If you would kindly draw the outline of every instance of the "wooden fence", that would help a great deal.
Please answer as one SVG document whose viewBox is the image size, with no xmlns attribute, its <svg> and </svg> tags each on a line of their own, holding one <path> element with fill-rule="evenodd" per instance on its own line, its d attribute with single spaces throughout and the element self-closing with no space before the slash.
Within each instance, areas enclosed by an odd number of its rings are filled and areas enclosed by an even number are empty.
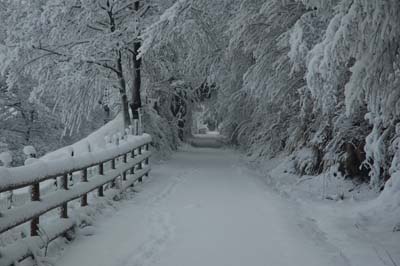
<svg viewBox="0 0 400 266">
<path fill-rule="evenodd" d="M 0 234 L 26 223 L 30 223 L 30 237 L 21 240 L 0 249 L 0 266 L 12 265 L 33 255 L 32 246 L 43 248 L 56 238 L 63 236 L 76 225 L 74 220 L 69 219 L 68 204 L 72 201 L 79 199 L 81 207 L 88 206 L 88 194 L 96 190 L 98 197 L 104 197 L 104 186 L 108 184 L 114 188 L 113 193 L 118 194 L 138 182 L 142 182 L 142 178 L 148 175 L 150 169 L 149 160 L 151 153 L 148 149 L 152 139 L 147 133 L 140 136 L 126 136 L 126 139 L 117 146 L 98 151 L 72 157 L 43 162 L 39 161 L 36 163 L 20 167 L 0 169 L 0 193 L 28 187 L 30 188 L 31 200 L 20 206 L 2 211 L 0 215 Z M 40 217 L 56 208 L 60 208 L 59 217 L 59 222 L 46 230 L 46 238 L 41 237 Z M 53 179 L 60 179 L 60 188 L 53 192 L 41 196 L 41 183 Z M 69 176 L 80 174 L 80 182 L 69 186 Z M 88 169 L 97 168 L 96 175 L 88 175 Z"/>
</svg>

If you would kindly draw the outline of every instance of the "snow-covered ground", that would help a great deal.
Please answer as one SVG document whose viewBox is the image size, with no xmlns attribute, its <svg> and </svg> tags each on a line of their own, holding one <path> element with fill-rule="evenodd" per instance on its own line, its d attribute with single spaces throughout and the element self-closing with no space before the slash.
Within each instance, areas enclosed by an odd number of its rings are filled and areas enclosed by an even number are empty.
<svg viewBox="0 0 400 266">
<path fill-rule="evenodd" d="M 214 148 L 219 148 L 223 147 L 225 142 L 225 138 L 217 132 L 209 132 L 206 134 L 196 134 L 191 138 L 188 139 L 188 143 L 190 143 L 193 147 Z"/>
<path fill-rule="evenodd" d="M 170 160 L 154 167 L 150 177 L 139 187 L 130 200 L 123 201 L 117 211 L 108 211 L 108 217 L 99 220 L 92 226 L 78 232 L 77 239 L 66 247 L 55 263 L 56 266 L 73 266 L 77 265 L 94 266 L 143 266 L 148 265 L 177 266 L 181 265 L 202 266 L 267 265 L 282 266 L 296 265 L 313 266 L 345 265 L 364 266 L 396 265 L 400 261 L 399 254 L 395 252 L 397 239 L 392 234 L 386 236 L 392 243 L 385 246 L 379 245 L 358 227 L 347 227 L 350 221 L 341 219 L 349 209 L 325 204 L 295 201 L 276 193 L 268 179 L 245 166 L 241 155 L 229 149 L 218 149 L 185 147 Z"/>
<path fill-rule="evenodd" d="M 303 230 L 308 231 L 311 236 L 318 240 L 322 240 L 337 249 L 346 259 L 349 265 L 394 266 L 400 265 L 400 182 L 396 175 L 392 185 L 387 184 L 385 190 L 380 194 L 364 183 L 358 183 L 349 179 L 345 179 L 341 176 L 326 173 L 319 176 L 300 176 L 293 173 L 293 160 L 289 157 L 283 157 L 249 164 L 257 169 L 264 177 L 266 183 L 284 198 L 297 205 L 303 217 L 310 222 L 302 224 Z"/>
</svg>

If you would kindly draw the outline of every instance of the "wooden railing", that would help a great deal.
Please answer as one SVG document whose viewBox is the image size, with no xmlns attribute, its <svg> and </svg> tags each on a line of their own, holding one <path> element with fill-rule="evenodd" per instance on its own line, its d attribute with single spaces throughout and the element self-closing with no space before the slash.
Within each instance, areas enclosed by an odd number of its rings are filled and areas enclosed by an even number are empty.
<svg viewBox="0 0 400 266">
<path fill-rule="evenodd" d="M 88 206 L 88 194 L 97 190 L 97 197 L 104 197 L 104 186 L 108 184 L 115 189 L 110 192 L 116 195 L 138 182 L 142 182 L 143 177 L 148 175 L 150 169 L 149 160 L 151 153 L 149 149 L 151 138 L 147 133 L 140 136 L 126 136 L 126 140 L 122 142 L 117 146 L 72 157 L 48 161 L 37 161 L 36 163 L 20 167 L 0 169 L 0 193 L 30 187 L 31 201 L 18 207 L 0 212 L 0 234 L 26 223 L 30 222 L 30 238 L 24 239 L 25 243 L 21 245 L 18 241 L 13 244 L 0 249 L 0 265 L 4 266 L 11 265 L 33 255 L 29 247 L 34 246 L 40 248 L 47 246 L 49 242 L 64 234 L 75 226 L 75 221 L 69 219 L 68 204 L 72 201 L 80 199 L 80 207 Z M 60 209 L 59 217 L 61 221 L 46 231 L 46 239 L 40 236 L 40 217 L 56 208 Z M 59 189 L 43 196 L 41 194 L 41 184 L 45 181 L 58 178 L 60 182 Z M 69 176 L 80 174 L 80 182 L 69 187 Z M 97 174 L 90 176 L 87 169 L 97 168 Z"/>
</svg>

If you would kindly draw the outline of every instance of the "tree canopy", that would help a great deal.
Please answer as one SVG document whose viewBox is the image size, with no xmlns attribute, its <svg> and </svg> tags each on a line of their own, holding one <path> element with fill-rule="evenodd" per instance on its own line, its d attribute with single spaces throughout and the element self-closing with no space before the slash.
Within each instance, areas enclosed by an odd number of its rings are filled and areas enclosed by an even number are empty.
<svg viewBox="0 0 400 266">
<path fill-rule="evenodd" d="M 10 89 L 28 79 L 31 83 L 30 101 L 43 102 L 61 114 L 62 120 L 69 128 L 77 128 L 99 102 L 106 102 L 117 109 L 127 111 L 134 75 L 133 59 L 143 60 L 143 95 L 158 100 L 156 112 L 146 108 L 152 120 L 149 124 L 163 124 L 157 129 L 182 130 L 181 138 L 189 135 L 193 113 L 199 103 L 207 105 L 220 124 L 220 130 L 254 157 L 272 157 L 280 153 L 293 154 L 300 173 L 318 173 L 333 168 L 351 176 L 369 176 L 371 186 L 379 189 L 398 163 L 398 135 L 400 104 L 399 78 L 400 4 L 397 0 L 368 1 L 362 0 L 224 0 L 220 1 L 200 0 L 140 1 L 140 9 L 134 9 L 134 0 L 79 0 L 73 1 L 55 0 L 2 0 L 0 11 L 2 23 L 1 68 L 5 83 Z M 300 158 L 297 151 L 309 150 L 310 157 Z M 134 42 L 142 42 L 140 54 L 136 54 Z M 175 142 L 171 134 L 167 139 Z"/>
</svg>

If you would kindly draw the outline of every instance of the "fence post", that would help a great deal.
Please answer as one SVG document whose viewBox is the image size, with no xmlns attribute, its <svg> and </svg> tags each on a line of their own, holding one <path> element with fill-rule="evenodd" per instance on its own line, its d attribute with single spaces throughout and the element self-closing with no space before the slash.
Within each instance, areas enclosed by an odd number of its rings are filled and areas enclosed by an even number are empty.
<svg viewBox="0 0 400 266">
<path fill-rule="evenodd" d="M 116 169 L 116 161 L 114 157 L 111 161 L 111 169 Z"/>
<path fill-rule="evenodd" d="M 34 147 L 32 146 L 25 146 L 23 149 L 24 154 L 26 155 L 26 159 L 24 164 L 27 165 L 31 163 L 34 158 L 36 158 L 36 151 Z M 40 184 L 41 183 L 37 182 L 33 184 L 32 184 L 30 188 L 31 200 L 33 202 L 39 202 L 40 200 Z M 35 216 L 30 222 L 30 232 L 31 236 L 38 236 L 39 234 L 39 216 Z"/>
<path fill-rule="evenodd" d="M 149 146 L 148 142 L 145 146 L 145 150 L 148 151 L 149 151 Z M 149 163 L 149 157 L 147 157 L 145 161 L 146 165 L 150 164 Z"/>
<path fill-rule="evenodd" d="M 138 167 L 137 168 L 138 170 L 142 170 L 143 168 L 142 163 L 144 162 L 142 161 L 138 163 Z M 141 155 L 142 153 L 142 146 L 139 146 L 138 150 L 138 154 Z M 142 175 L 141 177 L 139 177 L 138 181 L 141 182 L 143 181 Z"/>
<path fill-rule="evenodd" d="M 126 175 L 127 177 L 127 173 L 125 170 L 123 173 L 122 180 L 125 181 L 127 180 Z M 123 163 L 126 164 L 127 162 L 127 154 L 124 154 L 123 157 Z"/>
<path fill-rule="evenodd" d="M 70 182 L 68 184 L 69 186 L 73 186 L 74 182 L 73 177 L 73 173 L 70 173 L 69 176 Z M 70 153 L 71 157 L 74 157 L 74 153 L 75 154 L 73 149 L 71 146 Z"/>
<path fill-rule="evenodd" d="M 100 197 L 104 197 L 104 193 L 103 186 L 100 186 L 98 189 L 98 196 Z M 104 175 L 104 165 L 105 164 L 101 163 L 99 165 L 99 175 Z"/>
<path fill-rule="evenodd" d="M 114 170 L 116 169 L 116 160 L 114 157 L 111 161 L 111 169 Z M 116 182 L 117 178 L 115 179 L 111 182 L 111 188 L 114 188 L 116 186 Z"/>
<path fill-rule="evenodd" d="M 143 117 L 142 119 L 144 113 L 143 110 L 144 112 L 143 108 L 139 108 L 138 111 L 139 118 L 138 121 L 138 135 L 143 135 L 143 125 L 142 121 Z"/>
<path fill-rule="evenodd" d="M 65 219 L 69 218 L 68 217 L 68 203 L 66 202 L 61 205 L 60 216 L 60 218 Z M 61 186 L 62 190 L 68 190 L 68 174 L 64 174 L 62 177 L 62 182 Z"/>
<path fill-rule="evenodd" d="M 145 165 L 148 166 L 149 164 L 149 158 L 148 156 L 145 160 Z M 145 146 L 145 150 L 148 151 L 149 151 L 149 146 L 148 142 Z M 147 171 L 145 175 L 147 178 L 149 175 L 149 174 Z"/>
<path fill-rule="evenodd" d="M 36 202 L 40 201 L 40 184 L 39 182 L 34 184 L 31 187 L 31 200 L 32 202 Z M 31 220 L 31 236 L 38 236 L 39 234 L 39 216 L 35 217 Z"/>
<path fill-rule="evenodd" d="M 142 153 L 142 146 L 139 146 L 138 150 L 138 154 L 141 155 Z"/>
<path fill-rule="evenodd" d="M 88 182 L 88 172 L 87 168 L 86 168 L 82 170 L 81 182 L 84 183 Z M 87 193 L 86 193 L 82 196 L 81 201 L 81 207 L 83 207 L 88 206 Z"/>
<path fill-rule="evenodd" d="M 13 160 L 11 155 L 10 152 L 2 152 L 4 153 L 0 153 L 0 162 L 2 162 L 3 166 L 3 167 L 8 168 L 12 162 L 12 160 Z M 6 192 L 7 198 L 7 209 L 11 209 L 13 204 L 13 190 Z"/>
<path fill-rule="evenodd" d="M 131 158 L 134 159 L 135 157 L 135 150 L 134 148 L 131 152 Z M 130 169 L 130 174 L 134 174 L 135 166 Z"/>
<path fill-rule="evenodd" d="M 139 123 L 138 119 L 134 119 L 133 123 L 134 125 L 134 135 L 137 136 L 139 135 Z"/>
</svg>

